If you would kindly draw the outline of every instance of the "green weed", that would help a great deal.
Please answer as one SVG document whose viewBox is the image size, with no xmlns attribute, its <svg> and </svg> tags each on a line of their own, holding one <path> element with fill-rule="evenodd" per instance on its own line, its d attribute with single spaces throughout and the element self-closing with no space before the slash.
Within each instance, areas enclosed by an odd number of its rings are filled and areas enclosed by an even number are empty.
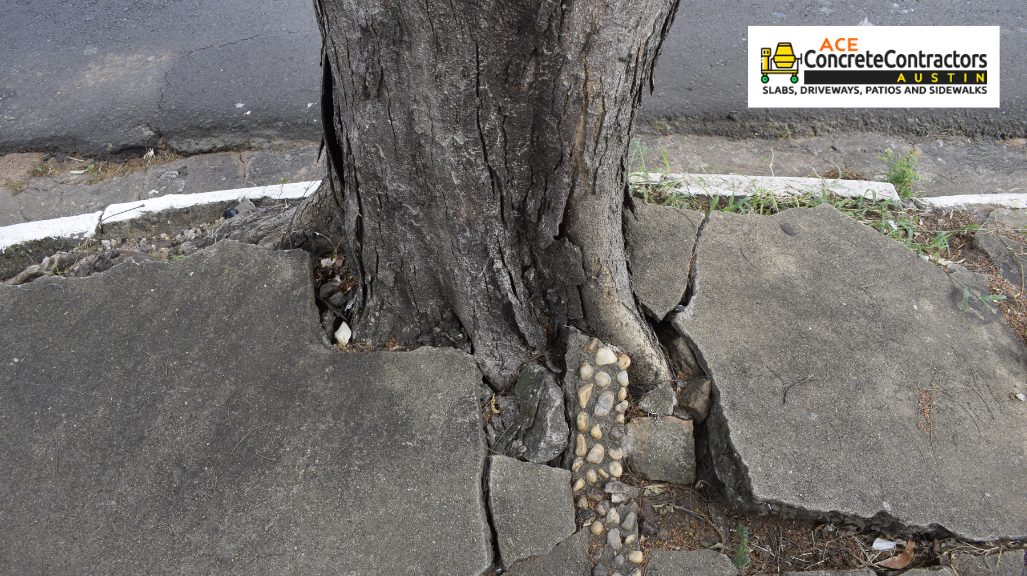
<svg viewBox="0 0 1027 576">
<path fill-rule="evenodd" d="M 905 198 L 910 198 L 914 197 L 913 185 L 922 178 L 917 170 L 918 155 L 912 150 L 900 156 L 889 148 L 881 158 L 888 166 L 888 171 L 885 180 L 894 185 L 900 197 Z"/>
<path fill-rule="evenodd" d="M 732 560 L 738 570 L 743 570 L 752 564 L 752 560 L 750 554 L 750 533 L 748 527 L 740 524 L 736 531 L 738 538 L 738 543 L 734 550 L 734 554 Z"/>
</svg>

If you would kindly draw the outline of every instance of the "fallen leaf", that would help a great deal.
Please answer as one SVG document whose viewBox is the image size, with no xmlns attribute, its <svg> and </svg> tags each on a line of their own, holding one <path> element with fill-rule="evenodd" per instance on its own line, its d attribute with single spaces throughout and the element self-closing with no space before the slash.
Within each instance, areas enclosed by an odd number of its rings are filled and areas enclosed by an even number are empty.
<svg viewBox="0 0 1027 576">
<path fill-rule="evenodd" d="M 899 570 L 904 569 L 910 565 L 914 557 L 915 551 L 915 545 L 912 540 L 907 540 L 902 552 L 877 564 L 880 567 L 895 570 Z"/>
</svg>

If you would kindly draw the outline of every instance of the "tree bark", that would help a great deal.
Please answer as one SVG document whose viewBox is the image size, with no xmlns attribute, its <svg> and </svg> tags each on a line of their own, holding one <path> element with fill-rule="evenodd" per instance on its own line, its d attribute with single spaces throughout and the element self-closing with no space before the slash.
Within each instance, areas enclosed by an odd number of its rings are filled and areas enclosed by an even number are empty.
<svg viewBox="0 0 1027 576">
<path fill-rule="evenodd" d="M 323 115 L 328 177 L 319 193 L 298 211 L 299 226 L 341 239 L 359 290 L 351 322 L 356 339 L 380 344 L 392 338 L 402 343 L 460 344 L 467 341 L 490 383 L 506 390 L 523 364 L 558 348 L 569 323 L 621 347 L 634 358 L 634 377 L 649 385 L 671 377 L 656 337 L 635 304 L 625 257 L 621 211 L 629 202 L 626 159 L 638 104 L 651 79 L 655 58 L 676 12 L 677 0 L 502 0 L 462 1 L 314 0 L 323 37 Z"/>
</svg>

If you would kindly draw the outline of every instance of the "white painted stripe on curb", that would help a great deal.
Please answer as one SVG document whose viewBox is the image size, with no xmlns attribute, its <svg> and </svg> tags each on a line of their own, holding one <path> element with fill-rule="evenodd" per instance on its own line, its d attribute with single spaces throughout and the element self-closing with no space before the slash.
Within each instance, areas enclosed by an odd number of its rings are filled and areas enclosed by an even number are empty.
<svg viewBox="0 0 1027 576">
<path fill-rule="evenodd" d="M 892 184 L 884 182 L 853 180 L 789 177 L 776 177 L 716 174 L 680 174 L 636 173 L 631 175 L 631 182 L 636 185 L 648 183 L 674 186 L 674 192 L 681 195 L 709 197 L 718 196 L 749 197 L 761 192 L 768 192 L 780 197 L 792 197 L 808 195 L 833 195 L 841 197 L 861 197 L 869 199 L 899 201 L 900 198 Z"/>
<path fill-rule="evenodd" d="M 18 244 L 55 237 L 64 238 L 86 238 L 94 235 L 101 216 L 102 212 L 92 213 L 54 219 L 30 222 L 0 227 L 0 253 L 4 252 L 8 247 Z"/>
<path fill-rule="evenodd" d="M 134 219 L 146 214 L 185 208 L 207 204 L 238 201 L 244 199 L 256 200 L 260 199 L 285 200 L 301 199 L 313 194 L 322 181 L 308 181 L 295 183 L 190 194 L 173 194 L 132 202 L 109 205 L 104 211 L 100 219 L 101 224 L 120 222 Z"/>
<path fill-rule="evenodd" d="M 967 208 L 977 206 L 985 206 L 1027 209 L 1027 193 L 998 193 L 994 194 L 978 194 L 917 198 L 914 202 L 923 208 L 943 209 L 950 208 Z"/>
</svg>

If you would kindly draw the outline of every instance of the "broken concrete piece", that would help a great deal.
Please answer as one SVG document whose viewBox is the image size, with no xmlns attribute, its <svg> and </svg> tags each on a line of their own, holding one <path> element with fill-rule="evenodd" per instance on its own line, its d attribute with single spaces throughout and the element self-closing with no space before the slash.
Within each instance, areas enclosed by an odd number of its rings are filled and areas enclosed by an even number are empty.
<svg viewBox="0 0 1027 576">
<path fill-rule="evenodd" d="M 537 463 L 548 462 L 559 455 L 567 446 L 569 431 L 568 423 L 564 416 L 563 392 L 554 375 L 541 365 L 531 364 L 522 370 L 514 389 L 519 405 L 519 421 L 517 425 L 517 435 L 525 449 L 522 455 L 526 460 Z"/>
<path fill-rule="evenodd" d="M 342 353 L 323 344 L 306 252 L 272 251 L 232 242 L 220 243 L 179 263 L 124 265 L 88 278 L 44 278 L 22 287 L 0 286 L 0 476 L 2 480 L 0 574 L 60 573 L 133 574 L 243 574 L 480 575 L 492 562 L 481 481 L 486 457 L 478 398 L 482 377 L 472 357 L 451 349 L 420 349 L 412 352 Z"/>
<path fill-rule="evenodd" d="M 1024 446 L 1027 441 L 1027 405 L 1009 398 L 1027 379 L 1027 353 L 999 313 L 980 317 L 961 311 L 962 294 L 941 269 L 902 246 L 825 205 L 814 209 L 790 209 L 770 218 L 715 212 L 705 226 L 697 249 L 694 294 L 689 307 L 672 322 L 696 345 L 714 383 L 714 405 L 706 422 L 716 473 L 736 499 L 772 509 L 868 520 L 874 517 L 922 529 L 937 525 L 969 539 L 1023 538 L 1027 533 L 1027 509 L 1023 505 L 1023 487 L 1027 481 Z"/>
<path fill-rule="evenodd" d="M 815 570 L 811 572 L 782 572 L 782 576 L 876 576 L 873 570 L 866 568 L 862 568 L 858 570 L 840 570 L 836 571 L 832 570 Z"/>
<path fill-rule="evenodd" d="M 591 566 L 588 555 L 589 533 L 587 529 L 578 532 L 557 545 L 553 550 L 543 555 L 519 561 L 508 568 L 504 575 L 509 576 L 590 576 Z"/>
<path fill-rule="evenodd" d="M 647 576 L 736 576 L 738 571 L 729 558 L 722 554 L 713 550 L 677 551 L 651 549 L 649 553 L 649 560 L 646 572 Z"/>
<path fill-rule="evenodd" d="M 574 512 L 571 490 L 571 473 L 567 470 L 521 461 L 503 456 L 492 456 L 489 477 L 489 503 L 501 558 L 509 566 L 522 559 L 547 553 L 575 531 Z"/>
<path fill-rule="evenodd" d="M 694 482 L 696 473 L 695 450 L 692 421 L 667 416 L 634 418 L 627 424 L 626 451 L 629 464 L 636 473 L 646 479 L 688 486 Z"/>
<path fill-rule="evenodd" d="M 1003 276 L 1019 290 L 1027 286 L 1027 210 L 1000 208 L 991 212 L 981 229 L 975 235 L 975 240 L 979 247 L 985 251 Z"/>
<path fill-rule="evenodd" d="M 639 400 L 638 407 L 648 414 L 655 415 L 672 415 L 677 405 L 677 396 L 670 382 L 661 382 L 656 387 L 649 391 Z"/>
<path fill-rule="evenodd" d="M 680 404 L 696 424 L 702 423 L 707 417 L 709 413 L 712 382 L 709 378 L 701 377 L 697 377 L 687 382 L 679 394 Z"/>
<path fill-rule="evenodd" d="M 687 288 L 693 246 L 704 215 L 699 212 L 635 201 L 632 210 L 625 212 L 625 240 L 634 293 L 645 312 L 657 321 L 661 320 L 681 302 Z"/>
</svg>

